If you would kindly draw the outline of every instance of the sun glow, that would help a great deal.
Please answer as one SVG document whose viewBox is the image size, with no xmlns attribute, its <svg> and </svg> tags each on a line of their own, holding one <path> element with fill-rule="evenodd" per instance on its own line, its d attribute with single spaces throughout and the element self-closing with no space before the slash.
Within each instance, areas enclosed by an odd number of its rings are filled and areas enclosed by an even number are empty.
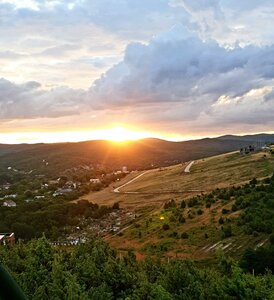
<svg viewBox="0 0 274 300">
<path fill-rule="evenodd" d="M 144 138 L 150 137 L 150 134 L 146 132 L 141 132 L 128 129 L 121 127 L 117 127 L 113 128 L 105 130 L 101 130 L 99 134 L 102 138 L 103 139 L 115 142 L 123 142 L 129 140 L 136 140 Z"/>
<path fill-rule="evenodd" d="M 78 131 L 56 132 L 28 132 L 6 133 L 0 133 L 0 143 L 10 144 L 29 143 L 45 143 L 68 142 L 75 142 L 93 140 L 106 140 L 114 142 L 123 142 L 129 140 L 136 140 L 151 137 L 155 137 L 155 134 L 148 132 L 144 132 L 130 129 L 123 127 L 112 127 L 114 128 L 89 131 Z"/>
</svg>

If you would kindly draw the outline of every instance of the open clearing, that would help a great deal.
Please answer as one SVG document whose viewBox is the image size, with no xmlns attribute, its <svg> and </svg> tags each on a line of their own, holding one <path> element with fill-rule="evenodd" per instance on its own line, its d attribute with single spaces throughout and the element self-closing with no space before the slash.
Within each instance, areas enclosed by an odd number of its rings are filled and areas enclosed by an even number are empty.
<svg viewBox="0 0 274 300">
<path fill-rule="evenodd" d="M 207 259 L 214 256 L 218 248 L 235 257 L 239 257 L 247 247 L 260 247 L 267 242 L 269 236 L 248 237 L 240 231 L 233 237 L 224 240 L 221 235 L 221 225 L 217 222 L 221 216 L 223 208 L 231 209 L 232 202 L 225 204 L 217 202 L 209 208 L 203 208 L 203 215 L 196 215 L 192 221 L 187 216 L 191 209 L 187 208 L 185 212 L 186 223 L 172 227 L 172 223 L 168 234 L 162 230 L 163 221 L 159 218 L 163 215 L 166 221 L 170 216 L 162 209 L 165 202 L 172 200 L 179 201 L 190 198 L 203 192 L 209 192 L 214 189 L 240 185 L 250 181 L 254 176 L 258 179 L 264 178 L 273 174 L 274 166 L 274 158 L 268 153 L 263 151 L 243 156 L 236 152 L 198 160 L 194 162 L 188 162 L 173 166 L 145 171 L 132 172 L 121 180 L 101 191 L 89 193 L 81 198 L 103 205 L 111 205 L 118 201 L 121 207 L 128 208 L 136 212 L 137 217 L 132 224 L 127 224 L 116 235 L 108 235 L 106 238 L 111 245 L 121 251 L 134 250 L 138 257 L 143 257 L 147 255 L 156 255 L 160 253 L 165 256 L 198 259 Z M 189 236 L 187 239 L 177 238 L 168 235 L 175 233 L 180 237 L 182 233 L 187 232 Z M 226 217 L 237 218 L 239 212 L 230 212 Z"/>
<path fill-rule="evenodd" d="M 272 174 L 274 167 L 274 158 L 268 153 L 260 152 L 249 155 L 243 156 L 236 152 L 226 154 L 198 160 L 191 166 L 190 173 L 183 172 L 190 162 L 178 165 L 147 171 L 131 173 L 120 181 L 99 192 L 92 192 L 80 198 L 102 205 L 111 205 L 115 202 L 119 202 L 121 207 L 134 208 L 139 208 L 145 206 L 154 206 L 159 207 L 166 201 L 171 199 L 178 200 L 196 195 L 202 192 L 210 191 L 216 188 L 222 188 L 234 185 L 240 185 L 254 178 L 263 178 Z M 118 189 L 119 193 L 112 192 Z"/>
</svg>

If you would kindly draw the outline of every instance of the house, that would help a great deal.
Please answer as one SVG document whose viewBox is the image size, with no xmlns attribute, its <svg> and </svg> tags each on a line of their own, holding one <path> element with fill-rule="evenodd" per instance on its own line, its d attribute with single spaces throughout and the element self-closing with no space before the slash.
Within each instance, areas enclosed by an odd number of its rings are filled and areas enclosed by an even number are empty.
<svg viewBox="0 0 274 300">
<path fill-rule="evenodd" d="M 9 183 L 5 183 L 7 184 L 3 184 L 2 187 L 4 190 L 9 190 L 11 186 L 11 184 Z"/>
<path fill-rule="evenodd" d="M 53 193 L 53 197 L 59 196 L 65 194 L 65 193 L 69 193 L 73 191 L 71 188 L 60 188 L 58 189 Z"/>
<path fill-rule="evenodd" d="M 256 148 L 255 146 L 250 145 L 246 147 L 240 149 L 240 153 L 241 155 L 245 155 L 251 153 L 251 152 L 255 152 Z"/>
<path fill-rule="evenodd" d="M 17 197 L 17 194 L 9 194 L 11 195 L 6 195 L 5 194 L 4 199 L 11 199 L 9 198 L 14 199 Z"/>
<path fill-rule="evenodd" d="M 7 207 L 16 207 L 17 206 L 15 202 L 11 200 L 8 200 L 4 202 L 2 206 Z"/>
<path fill-rule="evenodd" d="M 115 172 L 114 171 L 114 175 L 119 175 L 123 173 L 121 172 L 123 171 L 119 170 Z"/>
<path fill-rule="evenodd" d="M 36 196 L 35 195 L 34 199 L 44 199 L 46 197 L 44 196 L 38 196 L 40 195 Z"/>
<path fill-rule="evenodd" d="M 95 183 L 93 184 L 100 183 L 100 179 L 94 178 L 92 179 L 90 179 L 90 183 Z"/>
<path fill-rule="evenodd" d="M 4 245 L 9 244 L 14 244 L 15 242 L 15 237 L 14 233 L 0 233 L 0 244 Z"/>
</svg>

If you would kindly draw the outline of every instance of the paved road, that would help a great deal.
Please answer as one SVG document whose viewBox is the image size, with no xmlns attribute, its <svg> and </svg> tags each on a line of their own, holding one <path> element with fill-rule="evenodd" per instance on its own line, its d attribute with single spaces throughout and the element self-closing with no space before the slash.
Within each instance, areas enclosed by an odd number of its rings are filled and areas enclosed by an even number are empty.
<svg viewBox="0 0 274 300">
<path fill-rule="evenodd" d="M 122 188 L 138 179 L 144 175 L 149 172 L 152 172 L 149 170 L 147 171 L 146 171 L 137 176 L 124 184 L 118 187 L 113 190 L 114 193 L 121 193 L 120 190 Z M 124 192 L 122 193 L 133 194 L 138 194 L 138 192 Z"/>
<path fill-rule="evenodd" d="M 169 193 L 167 194 L 173 193 L 178 194 L 176 193 L 194 192 L 201 191 L 199 190 L 193 189 L 195 190 L 179 191 L 163 191 L 146 193 L 138 192 L 131 191 L 125 192 L 120 191 L 120 189 L 130 184 L 144 175 L 150 172 L 157 170 L 158 169 L 153 169 L 155 170 L 148 170 L 140 174 L 134 178 L 122 185 L 118 187 L 113 190 L 114 193 L 129 194 L 162 194 Z M 186 167 L 184 171 L 184 172 L 189 173 L 190 173 L 190 169 L 194 162 L 195 161 L 191 161 Z"/>
<path fill-rule="evenodd" d="M 193 161 L 189 163 L 186 167 L 184 171 L 186 173 L 190 173 L 190 169 L 194 163 L 194 161 Z"/>
</svg>

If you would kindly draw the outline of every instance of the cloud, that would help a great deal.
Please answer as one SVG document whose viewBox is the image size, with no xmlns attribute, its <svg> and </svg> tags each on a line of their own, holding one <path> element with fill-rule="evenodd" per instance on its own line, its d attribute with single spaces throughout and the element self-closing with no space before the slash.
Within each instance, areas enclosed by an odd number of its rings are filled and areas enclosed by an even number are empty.
<svg viewBox="0 0 274 300">
<path fill-rule="evenodd" d="M 22 119 L 45 117 L 56 117 L 79 114 L 83 109 L 84 104 L 81 100 L 84 93 L 80 90 L 75 90 L 65 87 L 60 87 L 47 90 L 42 89 L 41 84 L 34 81 L 27 82 L 23 84 L 16 84 L 7 80 L 2 78 L 0 81 L 0 119 L 17 119 L 24 118 Z"/>
<path fill-rule="evenodd" d="M 273 24 L 272 18 L 274 10 L 274 5 L 272 0 L 245 0 L 241 1 L 231 0 L 198 0 L 194 1 L 188 0 L 170 0 L 170 5 L 175 7 L 184 9 L 187 12 L 189 21 L 189 28 L 199 34 L 202 39 L 214 39 L 220 44 L 232 47 L 236 44 L 246 45 L 250 44 L 265 45 L 271 45 L 274 39 Z"/>
<path fill-rule="evenodd" d="M 57 118 L 91 112 L 100 115 L 100 120 L 118 119 L 127 122 L 144 123 L 180 131 L 195 128 L 201 129 L 219 126 L 248 126 L 269 123 L 274 125 L 273 116 L 274 59 L 273 0 L 196 0 L 149 0 L 145 1 L 135 0 L 51 1 L 31 1 L 7 0 L 0 3 L 0 53 L 2 76 L 11 80 L 0 79 L 0 119 Z M 27 81 L 32 79 L 36 81 L 22 84 L 12 82 Z M 43 87 L 56 86 L 47 90 Z M 79 90 L 79 85 L 85 89 Z"/>
<path fill-rule="evenodd" d="M 272 65 L 274 61 L 273 51 L 274 46 L 261 48 L 257 47 L 251 47 L 228 49 L 222 47 L 213 41 L 203 41 L 196 37 L 189 37 L 185 39 L 164 40 L 160 39 L 154 39 L 147 45 L 140 43 L 132 43 L 126 49 L 123 61 L 112 68 L 98 80 L 94 84 L 91 91 L 104 105 L 135 104 L 157 102 L 181 102 L 198 101 L 200 96 L 208 95 L 212 101 L 224 93 L 234 96 L 244 93 L 253 88 L 263 84 L 261 80 L 266 81 L 274 77 Z"/>
<path fill-rule="evenodd" d="M 182 34 L 182 38 L 174 37 L 174 32 L 170 32 L 171 40 L 166 36 L 153 39 L 149 44 L 135 43 L 130 44 L 126 49 L 123 61 L 110 69 L 99 79 L 95 81 L 88 93 L 92 109 L 118 109 L 127 108 L 144 109 L 151 106 L 152 111 L 154 105 L 162 105 L 156 112 L 158 118 L 181 121 L 181 122 L 192 119 L 198 121 L 202 116 L 206 116 L 217 123 L 236 121 L 240 123 L 248 122 L 258 114 L 269 116 L 274 113 L 274 106 L 263 99 L 271 99 L 269 87 L 274 86 L 274 45 L 261 47 L 257 46 L 236 47 L 231 49 L 225 48 L 211 40 L 204 41 L 194 36 L 185 37 L 185 33 Z M 261 89 L 265 90 L 264 93 L 253 93 Z M 266 121 L 258 118 L 254 123 Z M 226 105 L 219 99 L 226 99 Z"/>
</svg>

